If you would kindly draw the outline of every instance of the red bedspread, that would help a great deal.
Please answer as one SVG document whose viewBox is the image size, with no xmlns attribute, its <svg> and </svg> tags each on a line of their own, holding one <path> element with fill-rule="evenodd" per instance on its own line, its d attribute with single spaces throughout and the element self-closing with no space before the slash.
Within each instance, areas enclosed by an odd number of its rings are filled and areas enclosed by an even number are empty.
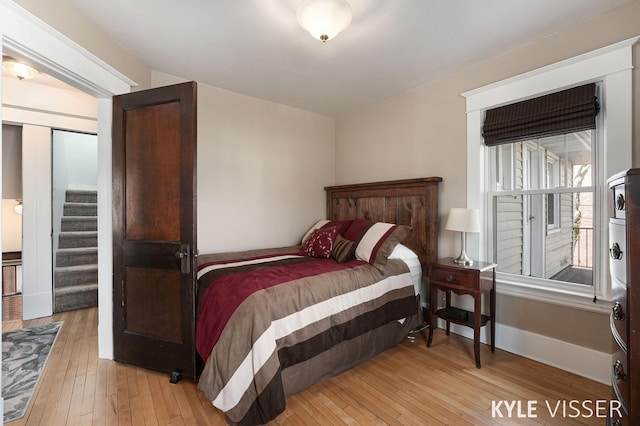
<svg viewBox="0 0 640 426">
<path fill-rule="evenodd" d="M 250 271 L 231 273 L 219 277 L 208 286 L 200 303 L 200 313 L 197 320 L 196 333 L 196 347 L 203 360 L 207 360 L 222 331 L 237 308 L 248 297 L 257 292 L 279 284 L 295 280 L 350 268 L 366 263 L 358 260 L 340 264 L 331 259 L 323 259 L 303 258 L 311 261 Z M 255 259 L 242 259 L 246 260 L 254 260 L 258 263 L 268 262 L 274 258 L 291 255 L 284 253 L 283 254 Z M 211 265 L 231 265 L 227 263 L 214 263 L 202 264 L 199 268 L 200 272 Z M 206 274 L 201 278 L 207 280 Z M 219 272 L 218 268 L 213 270 Z"/>
<path fill-rule="evenodd" d="M 206 362 L 198 386 L 217 408 L 225 412 L 230 422 L 240 424 L 256 424 L 269 422 L 284 410 L 287 390 L 300 388 L 308 383 L 307 378 L 325 376 L 369 357 L 402 339 L 401 330 L 408 330 L 417 317 L 417 306 L 412 279 L 407 267 L 402 261 L 390 261 L 383 271 L 359 260 L 340 264 L 331 259 L 320 259 L 295 255 L 295 251 L 270 251 L 268 256 L 252 254 L 237 259 L 222 255 L 201 255 L 198 276 L 198 316 L 196 330 L 196 347 Z M 344 364 L 329 362 L 328 357 L 344 360 Z"/>
</svg>

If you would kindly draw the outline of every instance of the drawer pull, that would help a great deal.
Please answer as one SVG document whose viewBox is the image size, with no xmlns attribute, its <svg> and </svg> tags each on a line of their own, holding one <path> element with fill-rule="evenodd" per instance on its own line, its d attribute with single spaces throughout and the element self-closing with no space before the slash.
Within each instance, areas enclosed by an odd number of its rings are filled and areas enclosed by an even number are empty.
<svg viewBox="0 0 640 426">
<path fill-rule="evenodd" d="M 445 278 L 447 282 L 451 283 L 455 282 L 455 276 L 451 274 L 450 274 L 445 277 Z"/>
<path fill-rule="evenodd" d="M 617 360 L 615 364 L 613 366 L 614 377 L 618 380 L 625 380 L 626 376 L 622 363 L 618 360 Z"/>
<path fill-rule="evenodd" d="M 615 260 L 619 260 L 621 259 L 623 254 L 618 243 L 613 243 L 613 244 L 610 249 L 610 256 Z"/>
<path fill-rule="evenodd" d="M 613 307 L 612 310 L 612 314 L 614 319 L 620 321 L 624 320 L 624 314 L 623 309 L 619 302 L 616 302 Z"/>
<path fill-rule="evenodd" d="M 618 194 L 617 198 L 616 199 L 616 209 L 619 210 L 624 210 L 625 206 L 625 199 L 623 194 Z"/>
</svg>

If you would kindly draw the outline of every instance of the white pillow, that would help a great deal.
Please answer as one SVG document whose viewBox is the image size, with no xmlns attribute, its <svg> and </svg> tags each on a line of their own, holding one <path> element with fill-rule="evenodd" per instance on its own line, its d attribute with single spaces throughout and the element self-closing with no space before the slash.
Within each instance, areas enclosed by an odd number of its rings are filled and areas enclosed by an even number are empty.
<svg viewBox="0 0 640 426">
<path fill-rule="evenodd" d="M 422 278 L 422 268 L 417 254 L 407 247 L 399 243 L 394 249 L 388 259 L 401 259 L 408 266 L 414 286 L 414 291 L 416 295 L 420 295 L 422 288 L 421 280 Z"/>
<path fill-rule="evenodd" d="M 391 259 L 401 259 L 403 260 L 418 259 L 417 254 L 407 247 L 401 244 L 397 244 L 391 253 L 388 258 Z"/>
</svg>

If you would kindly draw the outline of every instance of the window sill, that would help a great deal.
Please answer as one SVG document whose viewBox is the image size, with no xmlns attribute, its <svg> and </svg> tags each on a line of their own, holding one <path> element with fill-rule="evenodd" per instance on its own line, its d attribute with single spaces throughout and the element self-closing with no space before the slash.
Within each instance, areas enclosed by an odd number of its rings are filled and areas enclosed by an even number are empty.
<svg viewBox="0 0 640 426">
<path fill-rule="evenodd" d="M 496 292 L 501 295 L 504 295 L 564 306 L 575 309 L 578 309 L 605 314 L 609 314 L 611 307 L 611 299 L 605 299 L 602 295 L 598 295 L 596 303 L 593 302 L 593 294 L 590 287 L 588 291 L 583 291 L 537 285 L 533 285 L 513 280 L 503 277 L 496 277 Z"/>
</svg>

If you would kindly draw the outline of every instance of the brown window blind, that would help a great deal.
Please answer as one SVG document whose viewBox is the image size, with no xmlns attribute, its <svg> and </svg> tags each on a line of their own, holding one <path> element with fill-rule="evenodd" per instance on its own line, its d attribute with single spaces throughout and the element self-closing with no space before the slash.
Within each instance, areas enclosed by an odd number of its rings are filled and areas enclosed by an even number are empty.
<svg viewBox="0 0 640 426">
<path fill-rule="evenodd" d="M 514 142 L 525 139 L 531 139 L 596 128 L 596 119 L 599 109 L 595 82 L 585 85 L 500 107 L 487 110 L 482 132 L 485 144 L 490 146 Z"/>
</svg>

